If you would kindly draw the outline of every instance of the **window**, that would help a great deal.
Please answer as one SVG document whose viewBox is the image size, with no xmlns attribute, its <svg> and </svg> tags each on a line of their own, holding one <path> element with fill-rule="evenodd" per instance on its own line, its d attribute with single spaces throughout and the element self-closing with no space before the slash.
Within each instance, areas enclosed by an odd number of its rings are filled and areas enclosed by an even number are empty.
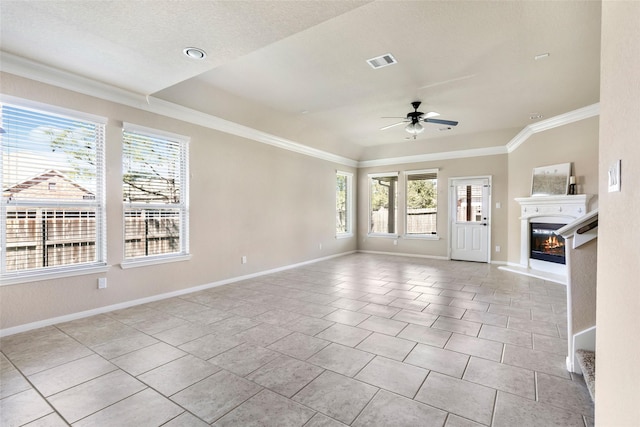
<svg viewBox="0 0 640 427">
<path fill-rule="evenodd" d="M 456 202 L 456 222 L 482 222 L 483 192 L 483 186 L 479 184 L 470 183 L 466 185 L 457 185 Z"/>
<path fill-rule="evenodd" d="M 370 202 L 369 220 L 370 219 L 369 234 L 389 234 L 394 235 L 398 232 L 396 231 L 397 209 L 397 193 L 398 173 L 391 173 L 389 174 L 373 174 L 369 175 Z"/>
<path fill-rule="evenodd" d="M 406 235 L 415 237 L 424 236 L 433 236 L 437 235 L 437 169 L 432 170 L 414 171 L 405 172 L 406 178 Z"/>
<path fill-rule="evenodd" d="M 1 276 L 4 283 L 14 283 L 82 271 L 95 267 L 104 268 L 106 253 L 104 209 L 104 120 L 79 113 L 57 113 L 53 107 L 48 112 L 4 103 L 1 107 L 2 126 L 0 158 L 1 163 L 0 176 L 3 194 L 0 214 L 2 251 L 1 256 Z"/>
<path fill-rule="evenodd" d="M 353 174 L 351 173 L 338 171 L 336 173 L 336 237 L 347 237 L 352 236 L 353 232 L 352 227 L 352 198 L 353 200 L 352 188 Z"/>
<path fill-rule="evenodd" d="M 187 176 L 187 151 L 188 139 L 181 136 L 171 135 L 125 123 L 123 134 L 123 173 L 124 229 L 125 260 L 134 261 L 146 259 L 150 257 L 163 258 L 187 255 L 188 251 Z"/>
</svg>

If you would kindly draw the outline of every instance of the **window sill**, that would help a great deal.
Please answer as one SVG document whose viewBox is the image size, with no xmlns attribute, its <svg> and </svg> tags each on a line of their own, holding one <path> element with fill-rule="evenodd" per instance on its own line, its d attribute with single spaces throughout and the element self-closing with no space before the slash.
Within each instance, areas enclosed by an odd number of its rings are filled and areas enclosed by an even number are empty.
<svg viewBox="0 0 640 427">
<path fill-rule="evenodd" d="M 166 263 L 187 261 L 191 259 L 191 254 L 179 254 L 181 255 L 162 256 L 143 258 L 133 260 L 129 260 L 121 262 L 120 265 L 121 269 L 125 269 L 141 267 L 153 265 L 166 264 Z"/>
<path fill-rule="evenodd" d="M 375 238 L 386 238 L 395 239 L 399 238 L 399 235 L 397 234 L 392 234 L 374 233 L 370 233 L 369 232 L 368 237 Z"/>
<path fill-rule="evenodd" d="M 353 233 L 342 233 L 340 234 L 336 234 L 335 238 L 338 239 L 344 239 L 353 237 Z"/>
<path fill-rule="evenodd" d="M 430 234 L 407 234 L 409 235 L 404 235 L 403 238 L 409 240 L 413 239 L 416 240 L 440 240 L 440 238 L 438 235 Z"/>
<path fill-rule="evenodd" d="M 104 264 L 79 266 L 47 271 L 10 273 L 0 277 L 0 285 L 12 285 L 24 283 L 63 278 L 75 276 L 104 273 L 108 271 L 111 266 Z"/>
</svg>

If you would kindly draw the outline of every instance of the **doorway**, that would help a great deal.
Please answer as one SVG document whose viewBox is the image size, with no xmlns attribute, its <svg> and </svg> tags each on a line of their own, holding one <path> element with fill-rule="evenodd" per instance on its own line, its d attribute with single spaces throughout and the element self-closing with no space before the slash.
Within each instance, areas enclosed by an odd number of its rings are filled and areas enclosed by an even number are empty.
<svg viewBox="0 0 640 427">
<path fill-rule="evenodd" d="M 489 263 L 491 227 L 490 216 L 491 177 L 469 177 L 465 178 L 450 178 L 450 210 L 450 259 L 457 260 L 481 262 Z"/>
</svg>

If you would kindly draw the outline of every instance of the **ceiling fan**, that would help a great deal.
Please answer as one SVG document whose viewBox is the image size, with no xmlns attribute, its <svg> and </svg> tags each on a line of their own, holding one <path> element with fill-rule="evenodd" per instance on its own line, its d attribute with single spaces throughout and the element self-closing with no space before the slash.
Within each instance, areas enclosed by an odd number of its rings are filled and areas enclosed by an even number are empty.
<svg viewBox="0 0 640 427">
<path fill-rule="evenodd" d="M 421 103 L 419 100 L 411 103 L 414 109 L 414 111 L 407 114 L 405 118 L 399 117 L 382 117 L 385 118 L 402 118 L 402 121 L 380 128 L 380 130 L 384 130 L 403 124 L 408 123 L 405 128 L 408 133 L 412 134 L 415 140 L 417 135 L 424 131 L 424 127 L 420 122 L 440 124 L 448 126 L 457 126 L 458 122 L 454 121 L 438 119 L 432 118 L 440 115 L 438 112 L 431 112 L 425 113 L 417 111 Z"/>
</svg>

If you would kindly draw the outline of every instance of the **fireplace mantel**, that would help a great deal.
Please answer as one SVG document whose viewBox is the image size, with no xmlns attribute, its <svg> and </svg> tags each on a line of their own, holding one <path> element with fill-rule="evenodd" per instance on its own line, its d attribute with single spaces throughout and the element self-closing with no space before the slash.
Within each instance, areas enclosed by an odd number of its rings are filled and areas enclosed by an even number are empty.
<svg viewBox="0 0 640 427">
<path fill-rule="evenodd" d="M 583 194 L 577 195 L 545 196 L 538 196 L 514 199 L 521 205 L 521 214 L 520 219 L 542 216 L 554 216 L 571 217 L 572 221 L 584 215 L 588 212 L 587 207 L 592 195 Z"/>
</svg>

